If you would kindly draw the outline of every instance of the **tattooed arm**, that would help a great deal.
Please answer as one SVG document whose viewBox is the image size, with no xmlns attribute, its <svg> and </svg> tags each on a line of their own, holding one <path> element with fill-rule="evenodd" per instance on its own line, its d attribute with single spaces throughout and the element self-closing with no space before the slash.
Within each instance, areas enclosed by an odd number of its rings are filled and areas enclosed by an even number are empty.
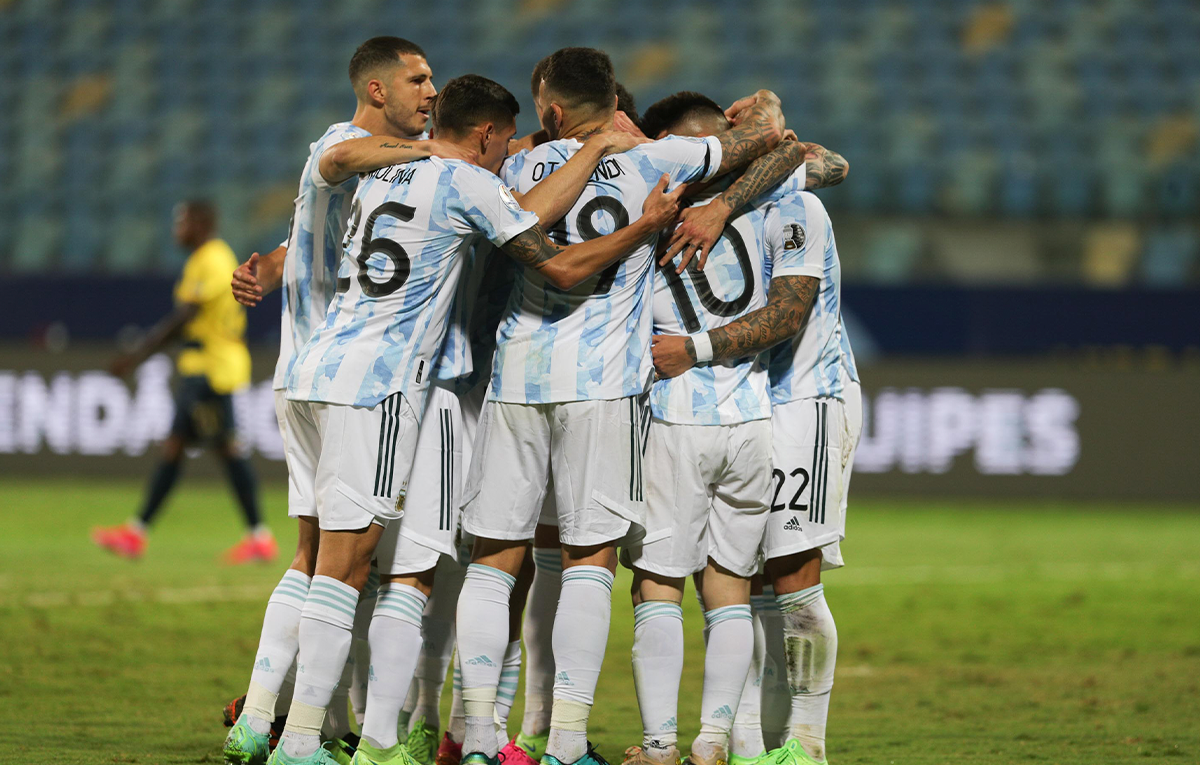
<svg viewBox="0 0 1200 765">
<path fill-rule="evenodd" d="M 817 144 L 808 143 L 800 145 L 805 147 L 806 153 L 805 158 L 806 190 L 831 187 L 842 183 L 848 173 L 849 167 L 848 162 L 839 154 Z"/>
<path fill-rule="evenodd" d="M 474 162 L 475 153 L 457 144 L 439 140 L 403 140 L 385 136 L 368 136 L 345 140 L 328 147 L 322 152 L 318 166 L 321 176 L 331 185 L 339 184 L 356 174 L 372 171 L 382 167 L 424 159 L 433 156 Z"/>
<path fill-rule="evenodd" d="M 605 236 L 564 247 L 549 240 L 542 225 L 537 225 L 523 232 L 507 242 L 501 249 L 510 257 L 527 268 L 534 269 L 559 289 L 568 290 L 603 270 L 674 220 L 684 185 L 669 194 L 664 192 L 669 178 L 665 174 L 643 204 L 643 215 L 635 222 Z"/>
<path fill-rule="evenodd" d="M 735 126 L 721 134 L 719 138 L 722 149 L 722 156 L 717 175 L 748 166 L 751 162 L 775 148 L 782 140 L 784 121 L 778 97 L 770 90 L 760 90 L 752 97 L 738 101 L 736 105 L 750 104 L 739 109 L 731 119 L 735 121 Z"/>
<path fill-rule="evenodd" d="M 820 280 L 810 276 L 789 275 L 772 279 L 766 305 L 728 324 L 708 331 L 707 335 L 712 347 L 712 361 L 724 361 L 755 355 L 798 333 L 801 329 L 811 309 L 819 289 Z M 652 340 L 652 353 L 657 373 L 662 379 L 678 376 L 696 364 L 698 356 L 694 340 L 688 335 L 655 335 Z"/>
<path fill-rule="evenodd" d="M 848 164 L 842 156 L 817 144 L 786 140 L 771 152 L 755 160 L 741 177 L 708 204 L 684 209 L 661 263 L 672 258 L 678 253 L 691 249 L 699 249 L 699 264 L 702 269 L 711 249 L 719 239 L 730 216 L 744 205 L 786 180 L 801 164 L 805 163 L 806 189 L 828 187 L 842 182 L 848 172 Z"/>
</svg>

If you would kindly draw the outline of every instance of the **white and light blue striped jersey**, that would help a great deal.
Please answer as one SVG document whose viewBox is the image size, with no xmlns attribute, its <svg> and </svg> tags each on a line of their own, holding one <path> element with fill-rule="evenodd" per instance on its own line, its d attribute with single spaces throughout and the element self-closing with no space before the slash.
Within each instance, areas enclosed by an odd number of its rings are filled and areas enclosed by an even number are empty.
<svg viewBox="0 0 1200 765">
<path fill-rule="evenodd" d="M 771 273 L 771 278 L 791 274 L 817 277 L 821 280 L 820 289 L 806 323 L 798 335 L 775 346 L 770 352 L 769 370 L 771 402 L 777 404 L 813 397 L 843 398 L 848 381 L 858 381 L 858 375 L 849 341 L 841 322 L 840 267 L 831 221 L 824 206 L 814 194 L 804 191 L 804 175 L 800 173 L 766 196 L 775 201 L 768 219 L 771 245 L 800 255 L 793 265 Z"/>
<path fill-rule="evenodd" d="M 468 251 L 483 238 L 498 246 L 537 224 L 537 216 L 522 209 L 499 178 L 474 164 L 436 158 L 387 167 L 362 177 L 354 198 L 352 218 L 338 275 L 338 292 L 323 323 L 299 354 L 288 381 L 288 399 L 370 407 L 396 392 L 406 395 L 416 412 L 422 411 L 435 360 L 441 355 L 449 312 Z"/>
<path fill-rule="evenodd" d="M 349 122 L 332 124 L 317 141 L 310 145 L 310 155 L 304 167 L 290 225 L 281 283 L 282 309 L 280 350 L 272 386 L 277 390 L 284 388 L 297 350 L 307 342 L 313 330 L 324 322 L 329 304 L 335 293 L 336 273 L 342 252 L 342 242 L 358 177 L 354 176 L 337 185 L 331 185 L 321 176 L 319 165 L 322 154 L 329 147 L 348 139 L 370 136 L 369 132 Z"/>
<path fill-rule="evenodd" d="M 726 324 L 766 304 L 768 243 L 766 221 L 772 203 L 764 201 L 745 206 L 729 219 L 725 231 L 710 252 L 705 269 L 697 270 L 695 262 L 682 274 L 675 274 L 675 264 L 655 269 L 653 315 L 655 334 L 683 335 L 704 332 Z M 655 381 L 650 396 L 653 417 L 675 424 L 728 425 L 769 418 L 771 414 L 765 358 L 759 355 L 698 365 L 679 376 Z M 707 204 L 729 184 L 709 188 L 694 204 Z"/>
<path fill-rule="evenodd" d="M 533 269 L 525 269 L 514 285 L 506 315 L 498 331 L 490 394 L 491 399 L 522 404 L 615 399 L 646 392 L 652 370 L 650 354 L 652 267 L 656 238 L 651 239 L 601 273 L 570 290 L 558 290 Z M 558 244 L 574 244 L 607 234 L 640 218 L 644 202 L 663 174 L 669 176 L 669 189 L 681 183 L 711 179 L 721 165 L 720 139 L 669 137 L 603 159 L 566 217 L 549 232 Z M 505 181 L 522 193 L 527 193 L 534 185 L 563 164 L 583 145 L 575 139 L 555 140 L 508 158 L 503 170 Z"/>
</svg>

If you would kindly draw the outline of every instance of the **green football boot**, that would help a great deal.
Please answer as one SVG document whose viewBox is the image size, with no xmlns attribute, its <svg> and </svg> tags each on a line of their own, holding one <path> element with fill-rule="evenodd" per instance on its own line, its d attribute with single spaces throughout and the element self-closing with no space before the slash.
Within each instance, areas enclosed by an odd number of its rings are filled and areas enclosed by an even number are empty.
<svg viewBox="0 0 1200 765">
<path fill-rule="evenodd" d="M 224 744 L 223 753 L 225 765 L 264 765 L 270 753 L 269 746 L 269 734 L 259 734 L 254 732 L 247 723 L 245 716 L 240 716 L 230 729 Z"/>
<path fill-rule="evenodd" d="M 497 756 L 490 757 L 480 752 L 473 752 L 463 756 L 459 765 L 500 765 L 501 761 Z"/>
<path fill-rule="evenodd" d="M 342 739 L 331 739 L 322 743 L 322 748 L 329 752 L 333 759 L 340 765 L 351 765 L 352 760 L 357 748 Z"/>
<path fill-rule="evenodd" d="M 342 765 L 331 750 L 327 746 L 328 742 L 317 748 L 315 752 L 305 757 L 296 758 L 286 755 L 282 743 L 274 749 L 266 765 Z"/>
<path fill-rule="evenodd" d="M 591 742 L 588 742 L 587 751 L 582 757 L 572 763 L 563 763 L 555 757 L 545 753 L 540 760 L 541 765 L 610 765 L 595 749 Z"/>
<path fill-rule="evenodd" d="M 768 753 L 764 751 L 760 754 L 754 757 L 744 757 L 731 753 L 729 756 L 728 765 L 769 765 Z"/>
<path fill-rule="evenodd" d="M 779 749 L 773 750 L 766 755 L 772 765 L 827 765 L 827 760 L 817 760 L 811 757 L 803 748 L 799 740 L 794 738 L 786 741 Z"/>
<path fill-rule="evenodd" d="M 366 740 L 362 740 L 352 760 L 350 765 L 417 765 L 404 744 L 398 743 L 385 749 L 380 749 L 369 744 Z"/>
<path fill-rule="evenodd" d="M 536 736 L 528 736 L 523 733 L 518 733 L 515 739 L 515 744 L 525 750 L 531 759 L 539 761 L 545 754 L 549 738 L 549 730 L 544 733 Z"/>
<path fill-rule="evenodd" d="M 412 725 L 407 735 L 405 745 L 411 758 L 421 765 L 433 765 L 439 742 L 437 727 L 429 725 L 424 716 L 418 716 L 412 721 Z"/>
</svg>

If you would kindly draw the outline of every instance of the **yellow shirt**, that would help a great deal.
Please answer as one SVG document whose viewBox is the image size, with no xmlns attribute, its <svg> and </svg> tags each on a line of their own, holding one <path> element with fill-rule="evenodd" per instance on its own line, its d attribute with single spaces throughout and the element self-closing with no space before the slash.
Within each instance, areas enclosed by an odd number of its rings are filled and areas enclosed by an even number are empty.
<svg viewBox="0 0 1200 765">
<path fill-rule="evenodd" d="M 238 264 L 236 256 L 223 240 L 212 239 L 195 250 L 188 258 L 174 293 L 176 304 L 192 303 L 200 306 L 197 315 L 183 327 L 184 348 L 178 356 L 177 367 L 180 374 L 190 376 L 204 375 L 215 392 L 225 395 L 249 384 L 251 361 L 244 339 L 246 323 L 245 311 L 232 295 L 230 285 L 231 277 Z"/>
</svg>

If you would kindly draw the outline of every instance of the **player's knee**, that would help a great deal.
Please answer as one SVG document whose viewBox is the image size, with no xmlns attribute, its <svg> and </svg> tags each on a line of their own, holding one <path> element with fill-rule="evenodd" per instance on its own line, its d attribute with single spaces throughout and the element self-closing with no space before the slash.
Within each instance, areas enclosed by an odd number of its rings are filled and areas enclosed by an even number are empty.
<svg viewBox="0 0 1200 765">
<path fill-rule="evenodd" d="M 776 591 L 794 591 L 814 586 L 820 583 L 820 575 L 822 559 L 822 551 L 819 548 L 768 560 L 766 566 L 766 574 L 775 587 Z"/>
</svg>

